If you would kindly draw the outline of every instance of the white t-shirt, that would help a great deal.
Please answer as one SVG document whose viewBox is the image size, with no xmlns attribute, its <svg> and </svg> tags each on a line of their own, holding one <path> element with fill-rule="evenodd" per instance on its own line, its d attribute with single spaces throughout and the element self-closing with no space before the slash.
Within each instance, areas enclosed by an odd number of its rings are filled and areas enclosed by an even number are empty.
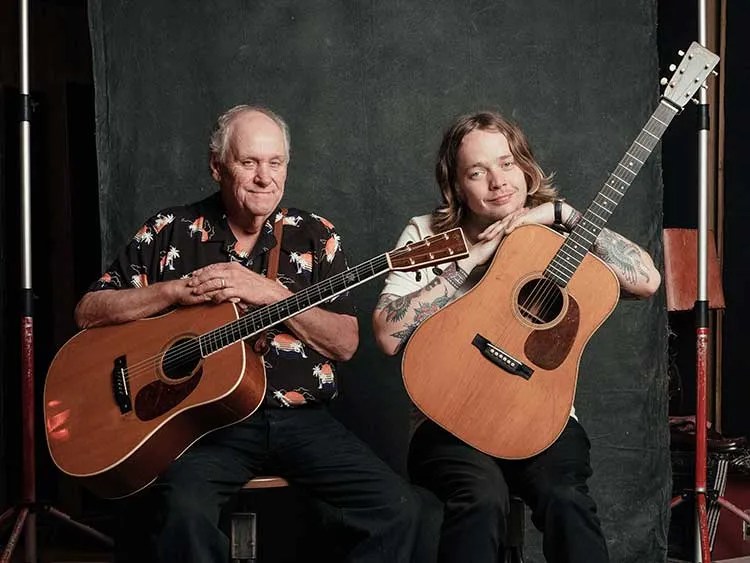
<svg viewBox="0 0 750 563">
<path fill-rule="evenodd" d="M 434 267 L 428 267 L 415 272 L 393 271 L 387 275 L 381 295 L 389 294 L 401 297 L 412 293 L 426 286 L 439 275 L 434 271 Z M 400 248 L 410 242 L 417 242 L 428 236 L 436 234 L 432 227 L 432 214 L 412 217 L 397 241 L 396 248 Z M 465 283 L 460 287 L 452 297 L 451 302 L 464 294 L 480 281 L 486 270 L 487 264 L 473 269 Z M 412 432 L 426 417 L 412 404 Z M 571 410 L 571 416 L 576 418 L 574 405 Z"/>
</svg>

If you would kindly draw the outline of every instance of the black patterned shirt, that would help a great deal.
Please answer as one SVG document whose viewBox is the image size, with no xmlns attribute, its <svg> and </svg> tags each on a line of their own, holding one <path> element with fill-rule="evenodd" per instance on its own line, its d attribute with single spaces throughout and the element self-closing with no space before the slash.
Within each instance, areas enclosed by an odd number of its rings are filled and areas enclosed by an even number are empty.
<svg viewBox="0 0 750 563">
<path fill-rule="evenodd" d="M 228 224 L 219 192 L 203 200 L 189 205 L 164 209 L 146 221 L 102 276 L 89 289 L 95 290 L 145 287 L 153 283 L 189 277 L 194 270 L 214 263 L 236 261 L 257 273 L 266 275 L 269 252 L 276 244 L 272 221 L 283 220 L 283 232 L 277 280 L 293 293 L 348 269 L 339 236 L 330 222 L 323 217 L 294 208 L 288 209 L 283 217 L 279 208 L 267 220 L 254 248 L 240 248 Z M 268 385 L 266 399 L 268 405 L 281 407 L 294 407 L 328 401 L 337 395 L 336 366 L 334 361 L 320 354 L 303 342 L 282 323 L 267 330 L 268 350 L 264 357 Z M 347 292 L 319 306 L 334 313 L 356 315 Z"/>
</svg>

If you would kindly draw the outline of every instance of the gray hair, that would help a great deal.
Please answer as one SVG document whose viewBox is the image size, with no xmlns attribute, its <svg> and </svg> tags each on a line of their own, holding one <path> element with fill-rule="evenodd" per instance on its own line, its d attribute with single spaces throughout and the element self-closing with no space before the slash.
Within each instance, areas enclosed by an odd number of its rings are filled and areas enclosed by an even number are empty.
<svg viewBox="0 0 750 563">
<path fill-rule="evenodd" d="M 258 112 L 263 114 L 271 119 L 279 126 L 283 133 L 287 160 L 290 158 L 290 134 L 288 125 L 280 116 L 266 107 L 253 105 L 242 104 L 233 107 L 219 116 L 209 139 L 209 153 L 212 158 L 216 158 L 222 163 L 226 155 L 227 147 L 232 124 L 236 118 L 245 113 L 252 112 Z"/>
</svg>

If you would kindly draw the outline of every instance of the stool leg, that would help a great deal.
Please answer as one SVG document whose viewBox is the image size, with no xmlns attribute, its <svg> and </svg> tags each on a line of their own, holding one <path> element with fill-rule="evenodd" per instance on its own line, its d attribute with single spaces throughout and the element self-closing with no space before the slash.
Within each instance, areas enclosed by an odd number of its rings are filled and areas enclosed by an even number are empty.
<svg viewBox="0 0 750 563">
<path fill-rule="evenodd" d="M 231 558 L 234 563 L 247 562 L 252 563 L 256 563 L 257 559 L 257 517 L 256 513 L 246 512 L 232 514 L 231 519 Z"/>
</svg>

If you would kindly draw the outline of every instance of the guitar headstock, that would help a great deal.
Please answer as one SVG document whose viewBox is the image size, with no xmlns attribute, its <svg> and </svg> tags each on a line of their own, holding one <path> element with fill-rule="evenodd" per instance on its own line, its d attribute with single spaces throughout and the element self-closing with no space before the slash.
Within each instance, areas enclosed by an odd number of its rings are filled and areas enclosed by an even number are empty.
<svg viewBox="0 0 750 563">
<path fill-rule="evenodd" d="M 456 228 L 448 231 L 427 237 L 420 241 L 411 243 L 387 253 L 392 270 L 413 270 L 420 269 L 433 264 L 437 264 L 448 261 L 453 261 L 467 257 L 469 253 L 465 237 L 461 228 Z"/>
<path fill-rule="evenodd" d="M 675 71 L 669 81 L 662 80 L 662 84 L 666 86 L 662 97 L 680 107 L 684 107 L 702 85 L 719 61 L 718 56 L 696 42 L 693 42 L 677 67 L 673 65 L 669 69 Z"/>
</svg>

